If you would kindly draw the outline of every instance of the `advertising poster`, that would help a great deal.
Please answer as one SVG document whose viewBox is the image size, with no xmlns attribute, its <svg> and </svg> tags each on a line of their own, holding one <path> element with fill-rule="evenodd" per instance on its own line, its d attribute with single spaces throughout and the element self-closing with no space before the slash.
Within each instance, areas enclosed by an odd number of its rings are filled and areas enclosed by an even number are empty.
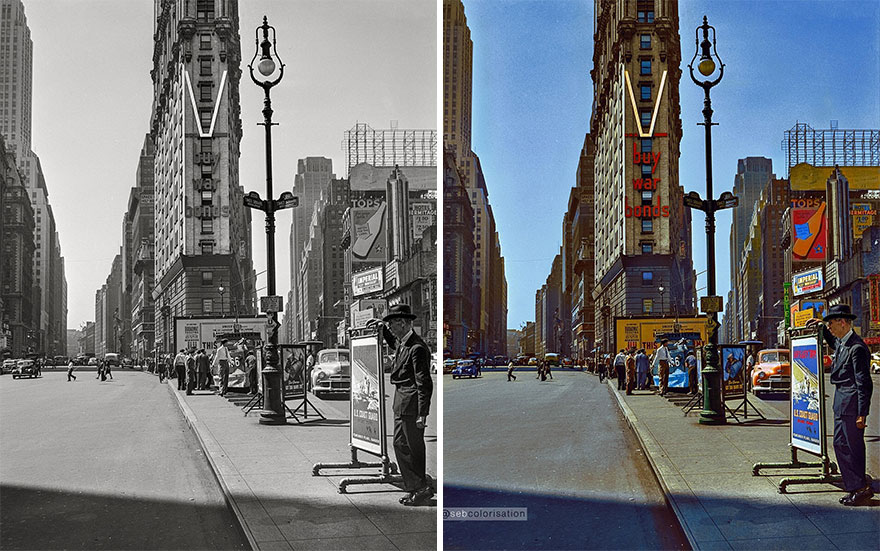
<svg viewBox="0 0 880 551">
<path fill-rule="evenodd" d="M 260 347 L 266 339 L 266 326 L 264 317 L 252 317 L 244 318 L 240 317 L 236 320 L 232 318 L 175 318 L 175 351 L 185 348 L 203 348 L 209 353 L 214 349 L 216 340 L 224 337 L 234 342 L 243 337 L 255 341 L 255 346 Z"/>
<path fill-rule="evenodd" d="M 799 296 L 815 292 L 822 291 L 824 287 L 823 271 L 821 267 L 817 267 L 800 273 L 793 274 L 792 279 L 792 288 L 794 296 Z"/>
<path fill-rule="evenodd" d="M 696 343 L 701 343 L 701 338 L 699 333 L 668 333 L 666 334 L 659 334 L 657 338 L 664 337 L 670 339 L 667 349 L 670 357 L 668 388 L 688 388 L 688 375 L 685 360 L 690 350 L 695 350 Z M 651 363 L 653 371 L 655 385 L 659 387 L 659 364 L 655 365 L 653 358 Z"/>
<path fill-rule="evenodd" d="M 824 434 L 823 417 L 824 400 L 820 398 L 820 366 L 821 358 L 816 336 L 791 339 L 791 445 L 817 455 L 821 455 L 824 442 L 820 436 Z"/>
<path fill-rule="evenodd" d="M 870 325 L 872 329 L 880 328 L 880 275 L 868 275 L 869 291 L 869 305 Z"/>
<path fill-rule="evenodd" d="M 355 267 L 365 263 L 374 263 L 385 262 L 385 250 L 386 246 L 385 227 L 386 202 L 382 202 L 378 208 L 350 208 L 351 224 L 351 244 L 352 262 Z"/>
<path fill-rule="evenodd" d="M 827 204 L 823 201 L 817 209 L 792 209 L 792 262 L 821 261 L 826 260 L 827 226 L 825 214 Z"/>
<path fill-rule="evenodd" d="M 794 313 L 794 317 L 793 328 L 800 328 L 805 327 L 807 322 L 815 317 L 813 308 L 810 308 L 805 310 L 799 310 Z"/>
<path fill-rule="evenodd" d="M 723 397 L 725 400 L 745 397 L 744 375 L 745 355 L 745 346 L 739 345 L 719 345 L 719 354 L 721 362 L 722 375 L 723 379 Z"/>
<path fill-rule="evenodd" d="M 383 267 L 379 266 L 366 270 L 352 273 L 351 279 L 352 283 L 352 296 L 356 297 L 384 291 Z"/>
<path fill-rule="evenodd" d="M 380 367 L 380 348 L 378 334 L 364 337 L 354 337 L 351 341 L 351 393 L 350 406 L 351 410 L 350 435 L 351 445 L 357 448 L 379 456 L 384 455 L 386 446 L 384 415 L 384 375 Z"/>
<path fill-rule="evenodd" d="M 305 345 L 279 345 L 282 374 L 283 396 L 284 401 L 305 398 L 305 379 L 306 349 Z"/>
</svg>

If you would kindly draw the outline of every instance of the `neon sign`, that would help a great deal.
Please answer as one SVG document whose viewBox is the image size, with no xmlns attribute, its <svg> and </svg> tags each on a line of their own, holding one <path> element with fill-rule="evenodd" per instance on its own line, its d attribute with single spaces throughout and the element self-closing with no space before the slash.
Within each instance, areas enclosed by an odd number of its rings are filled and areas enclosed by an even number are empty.
<svg viewBox="0 0 880 551">
<path fill-rule="evenodd" d="M 632 180 L 633 189 L 639 192 L 659 190 L 661 180 L 655 176 L 661 157 L 661 151 L 641 151 L 635 139 L 632 146 L 632 162 L 640 169 L 636 172 L 642 176 Z M 649 128 L 646 132 L 642 126 L 628 71 L 625 71 L 626 84 L 638 129 L 638 138 L 650 138 L 654 136 L 654 130 L 667 75 L 667 71 L 663 71 L 660 86 L 655 102 Z M 625 217 L 649 218 L 670 217 L 670 205 L 649 204 L 649 205 L 630 206 L 626 197 L 624 212 Z M 647 170 L 640 167 L 650 166 L 650 177 L 646 177 Z M 654 197 L 652 192 L 650 201 L 654 204 Z M 655 201 L 659 203 L 659 196 Z"/>
</svg>

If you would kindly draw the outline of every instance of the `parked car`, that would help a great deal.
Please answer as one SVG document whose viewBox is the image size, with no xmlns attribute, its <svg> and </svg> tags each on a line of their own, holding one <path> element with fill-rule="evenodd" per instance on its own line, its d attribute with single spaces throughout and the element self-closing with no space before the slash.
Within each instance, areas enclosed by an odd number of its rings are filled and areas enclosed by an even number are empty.
<svg viewBox="0 0 880 551">
<path fill-rule="evenodd" d="M 88 358 L 86 366 L 97 366 L 98 362 L 97 363 L 97 358 L 93 356 L 93 357 Z"/>
<path fill-rule="evenodd" d="M 880 373 L 880 352 L 876 352 L 871 355 L 871 373 Z"/>
<path fill-rule="evenodd" d="M 453 379 L 464 377 L 478 377 L 478 369 L 474 361 L 469 359 L 463 359 L 458 361 L 457 365 L 452 372 Z"/>
<path fill-rule="evenodd" d="M 2 367 L 0 367 L 0 374 L 4 374 L 13 373 L 17 366 L 17 359 L 7 359 L 2 362 Z"/>
<path fill-rule="evenodd" d="M 130 368 L 134 366 L 134 362 L 132 358 L 126 357 L 125 356 L 122 360 L 122 366 Z"/>
<path fill-rule="evenodd" d="M 16 370 L 12 374 L 13 379 L 38 377 L 40 376 L 40 370 L 33 359 L 22 359 L 17 362 Z"/>
<path fill-rule="evenodd" d="M 351 369 L 349 353 L 349 349 L 327 349 L 319 351 L 311 373 L 311 390 L 317 396 L 328 394 L 349 394 L 351 386 Z"/>
<path fill-rule="evenodd" d="M 529 366 L 537 366 L 537 358 L 535 357 L 530 357 L 527 364 Z"/>
<path fill-rule="evenodd" d="M 66 356 L 60 355 L 56 355 L 53 360 L 53 365 L 56 366 L 67 366 L 69 362 L 69 358 Z M 48 357 L 47 360 L 48 362 Z"/>
<path fill-rule="evenodd" d="M 110 352 L 104 354 L 104 361 L 105 365 L 117 367 L 121 366 L 119 354 L 115 353 L 108 353 Z"/>
<path fill-rule="evenodd" d="M 790 354 L 788 349 L 766 349 L 758 352 L 757 359 L 751 374 L 752 390 L 757 395 L 762 392 L 781 391 L 790 391 L 791 383 L 791 375 Z"/>
<path fill-rule="evenodd" d="M 573 361 L 571 358 L 567 357 L 563 357 L 562 362 L 562 366 L 572 368 L 573 366 Z"/>
<path fill-rule="evenodd" d="M 457 364 L 457 360 L 453 359 L 445 359 L 443 365 L 443 373 L 446 374 L 451 373 L 455 368 Z"/>
</svg>

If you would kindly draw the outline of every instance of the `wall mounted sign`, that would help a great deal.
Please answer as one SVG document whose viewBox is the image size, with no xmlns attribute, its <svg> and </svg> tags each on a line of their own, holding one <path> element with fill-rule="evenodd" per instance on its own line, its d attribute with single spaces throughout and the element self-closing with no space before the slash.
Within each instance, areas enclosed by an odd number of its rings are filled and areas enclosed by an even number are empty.
<svg viewBox="0 0 880 551">
<path fill-rule="evenodd" d="M 817 267 L 806 271 L 794 274 L 792 280 L 792 290 L 794 296 L 799 296 L 823 290 L 824 286 L 823 271 L 821 267 Z"/>
</svg>

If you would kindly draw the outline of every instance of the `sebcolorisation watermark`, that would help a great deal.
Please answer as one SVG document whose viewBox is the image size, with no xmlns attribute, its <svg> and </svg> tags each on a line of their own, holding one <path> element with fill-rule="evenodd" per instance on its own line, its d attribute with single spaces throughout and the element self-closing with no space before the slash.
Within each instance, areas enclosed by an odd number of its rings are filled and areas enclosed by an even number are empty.
<svg viewBox="0 0 880 551">
<path fill-rule="evenodd" d="M 443 508 L 443 519 L 453 521 L 457 520 L 464 521 L 528 521 L 527 508 L 495 507 L 479 507 L 469 508 L 465 507 L 459 508 L 452 507 L 448 508 Z"/>
</svg>

